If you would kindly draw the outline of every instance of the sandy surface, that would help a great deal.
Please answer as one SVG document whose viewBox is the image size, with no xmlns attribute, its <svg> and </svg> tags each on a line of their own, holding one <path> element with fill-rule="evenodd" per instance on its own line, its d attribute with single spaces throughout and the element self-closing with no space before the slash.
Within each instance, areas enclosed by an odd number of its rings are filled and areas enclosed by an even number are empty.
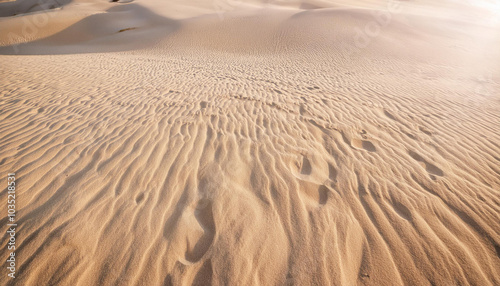
<svg viewBox="0 0 500 286">
<path fill-rule="evenodd" d="M 500 2 L 482 1 L 467 4 L 457 1 L 261 1 L 171 1 L 147 0 L 123 3 L 89 0 L 59 1 L 49 7 L 35 6 L 33 0 L 0 3 L 0 114 L 1 234 L 0 255 L 3 261 L 8 258 L 7 173 L 16 173 L 16 279 L 9 278 L 5 264 L 0 272 L 0 285 L 481 285 L 500 285 Z"/>
</svg>

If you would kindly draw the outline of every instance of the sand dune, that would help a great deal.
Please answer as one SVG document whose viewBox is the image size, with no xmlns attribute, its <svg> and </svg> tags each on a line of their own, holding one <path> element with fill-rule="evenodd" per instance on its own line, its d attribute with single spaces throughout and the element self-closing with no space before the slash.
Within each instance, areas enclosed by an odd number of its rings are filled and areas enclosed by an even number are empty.
<svg viewBox="0 0 500 286">
<path fill-rule="evenodd" d="M 21 3 L 9 3 L 26 14 L 0 18 L 0 174 L 16 173 L 17 198 L 16 279 L 9 278 L 5 266 L 0 275 L 1 285 L 499 285 L 500 281 L 500 47 L 498 6 L 489 1 L 473 4 L 425 1 L 396 2 L 399 8 L 391 13 L 385 1 L 252 1 L 232 2 L 147 0 L 122 3 L 75 0 L 58 8 L 32 12 Z M 9 256 L 6 211 L 0 217 L 2 228 L 1 258 Z M 22 29 L 46 16 L 48 20 L 27 36 Z M 1 189 L 0 202 L 7 204 L 7 190 Z"/>
<path fill-rule="evenodd" d="M 50 10 L 59 8 L 71 2 L 71 0 L 40 0 L 36 1 L 32 0 L 17 0 L 15 1 L 0 1 L 0 17 L 6 17 L 26 14 L 30 13 Z"/>
</svg>

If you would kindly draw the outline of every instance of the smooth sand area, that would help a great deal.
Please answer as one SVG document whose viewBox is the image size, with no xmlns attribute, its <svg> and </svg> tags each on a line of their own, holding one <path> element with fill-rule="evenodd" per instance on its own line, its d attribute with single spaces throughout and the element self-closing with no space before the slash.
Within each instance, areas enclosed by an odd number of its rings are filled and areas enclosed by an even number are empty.
<svg viewBox="0 0 500 286">
<path fill-rule="evenodd" d="M 283 0 L 188 0 L 184 1 L 138 0 L 126 3 L 95 0 L 51 1 L 20 0 L 0 3 L 0 189 L 1 260 L 8 259 L 7 173 L 16 173 L 16 278 L 11 280 L 4 262 L 0 271 L 0 285 L 494 285 L 500 285 L 500 1 L 467 1 Z"/>
</svg>

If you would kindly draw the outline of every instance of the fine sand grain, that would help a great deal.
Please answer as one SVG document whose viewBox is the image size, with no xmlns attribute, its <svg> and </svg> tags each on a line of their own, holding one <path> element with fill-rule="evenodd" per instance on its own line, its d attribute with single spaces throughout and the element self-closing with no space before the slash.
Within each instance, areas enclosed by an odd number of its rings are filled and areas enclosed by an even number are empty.
<svg viewBox="0 0 500 286">
<path fill-rule="evenodd" d="M 93 0 L 58 1 L 56 5 L 34 5 L 34 0 L 0 3 L 0 189 L 1 260 L 8 259 L 7 173 L 16 173 L 16 279 L 10 279 L 4 263 L 0 271 L 0 285 L 500 285 L 500 2 L 482 0 L 468 5 L 458 1 L 335 1 L 331 0 L 171 1 L 147 0 L 122 3 Z"/>
</svg>

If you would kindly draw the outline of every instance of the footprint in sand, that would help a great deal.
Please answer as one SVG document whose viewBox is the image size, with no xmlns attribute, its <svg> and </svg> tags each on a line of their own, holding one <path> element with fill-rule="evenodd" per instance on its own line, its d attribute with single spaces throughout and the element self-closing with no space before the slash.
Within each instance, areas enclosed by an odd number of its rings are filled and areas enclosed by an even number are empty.
<svg viewBox="0 0 500 286">
<path fill-rule="evenodd" d="M 324 183 L 328 177 L 332 181 L 336 183 L 337 171 L 331 164 L 317 160 L 313 161 L 304 156 L 301 163 L 297 163 L 295 174 L 299 181 L 301 193 L 309 202 L 315 202 L 320 205 L 327 204 L 329 189 Z"/>
<path fill-rule="evenodd" d="M 438 167 L 430 163 L 423 158 L 418 154 L 412 151 L 409 151 L 409 155 L 415 160 L 419 162 L 420 164 L 429 174 L 439 176 L 444 176 L 444 172 Z"/>
<path fill-rule="evenodd" d="M 351 146 L 357 149 L 363 149 L 370 152 L 375 152 L 376 150 L 376 149 L 375 145 L 371 142 L 367 140 L 353 139 L 351 142 Z"/>
<path fill-rule="evenodd" d="M 304 181 L 299 181 L 301 193 L 303 195 L 306 200 L 317 205 L 324 205 L 327 203 L 328 199 L 328 195 L 330 191 L 328 187 L 326 185 L 322 184 L 317 184 L 312 182 Z"/>
<path fill-rule="evenodd" d="M 318 189 L 318 196 L 317 200 L 319 204 L 323 205 L 326 204 L 326 203 L 328 199 L 328 194 L 329 190 L 328 189 L 325 185 L 321 185 Z"/>
<path fill-rule="evenodd" d="M 210 248 L 214 241 L 216 228 L 213 213 L 211 200 L 203 198 L 199 200 L 195 206 L 185 207 L 187 202 L 185 197 L 178 202 L 178 207 L 171 217 L 166 221 L 164 232 L 164 236 L 169 242 L 175 254 L 179 256 L 179 261 L 185 265 L 190 265 L 200 261 Z"/>
<path fill-rule="evenodd" d="M 407 207 L 403 204 L 398 201 L 394 200 L 393 199 L 392 205 L 396 214 L 398 214 L 401 218 L 409 221 L 412 220 L 412 214 L 409 208 Z"/>
<path fill-rule="evenodd" d="M 303 160 L 301 168 L 300 173 L 304 175 L 310 175 L 312 171 L 312 167 L 310 161 L 305 157 L 303 157 Z"/>
<path fill-rule="evenodd" d="M 193 241 L 188 238 L 187 241 L 187 248 L 185 254 L 185 259 L 192 263 L 198 262 L 208 250 L 210 247 L 212 245 L 215 233 L 215 224 L 213 216 L 212 207 L 212 202 L 207 199 L 201 199 L 196 207 L 194 214 L 198 223 L 201 227 L 202 232 L 200 236 Z"/>
<path fill-rule="evenodd" d="M 328 173 L 329 178 L 331 181 L 336 183 L 337 182 L 337 178 L 338 172 L 336 168 L 331 164 L 328 164 L 328 169 L 329 169 Z"/>
</svg>

